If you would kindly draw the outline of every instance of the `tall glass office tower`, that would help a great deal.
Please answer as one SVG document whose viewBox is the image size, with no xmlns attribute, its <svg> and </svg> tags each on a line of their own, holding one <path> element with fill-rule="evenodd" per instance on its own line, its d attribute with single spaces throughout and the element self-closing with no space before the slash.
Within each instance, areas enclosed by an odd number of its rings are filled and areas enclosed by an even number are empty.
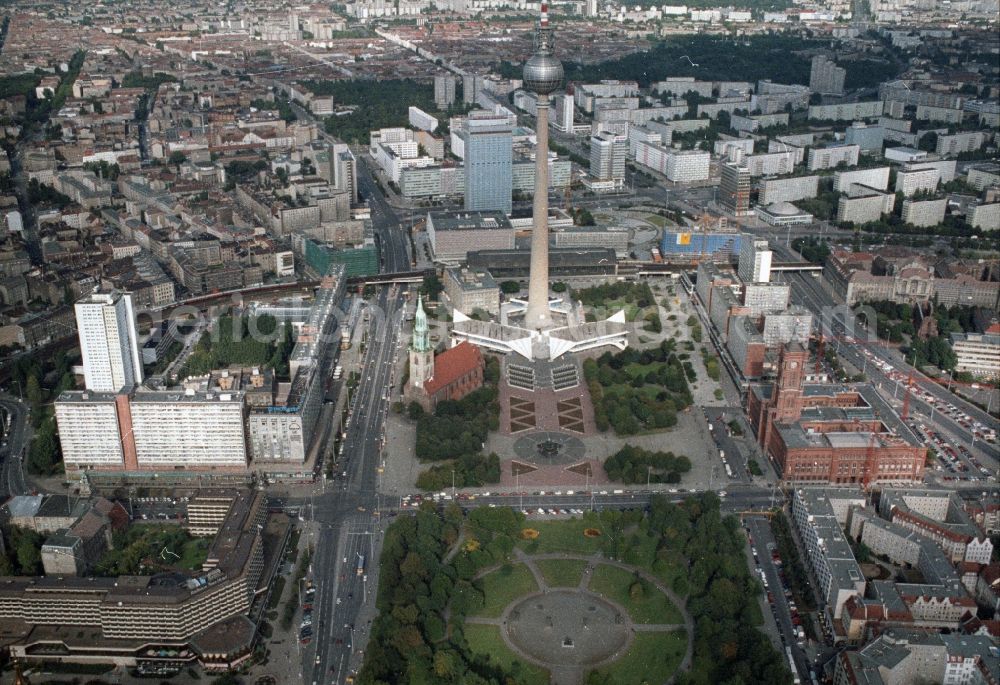
<svg viewBox="0 0 1000 685">
<path fill-rule="evenodd" d="M 470 114 L 465 123 L 462 134 L 464 145 L 465 177 L 465 209 L 473 211 L 484 210 L 497 210 L 510 214 L 512 210 L 512 129 L 507 117 L 486 113 Z"/>
</svg>

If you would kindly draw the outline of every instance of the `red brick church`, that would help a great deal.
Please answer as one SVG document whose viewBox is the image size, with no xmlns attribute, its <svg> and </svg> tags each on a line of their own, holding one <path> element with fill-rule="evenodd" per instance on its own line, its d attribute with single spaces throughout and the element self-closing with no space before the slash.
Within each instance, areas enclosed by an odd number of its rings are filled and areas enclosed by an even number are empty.
<svg viewBox="0 0 1000 685">
<path fill-rule="evenodd" d="M 413 337 L 409 351 L 409 375 L 404 391 L 404 400 L 417 402 L 428 412 L 433 412 L 439 401 L 447 400 L 458 400 L 483 386 L 484 359 L 479 349 L 470 343 L 463 342 L 437 355 L 430 345 L 426 315 L 422 306 L 422 299 L 418 296 Z"/>
</svg>

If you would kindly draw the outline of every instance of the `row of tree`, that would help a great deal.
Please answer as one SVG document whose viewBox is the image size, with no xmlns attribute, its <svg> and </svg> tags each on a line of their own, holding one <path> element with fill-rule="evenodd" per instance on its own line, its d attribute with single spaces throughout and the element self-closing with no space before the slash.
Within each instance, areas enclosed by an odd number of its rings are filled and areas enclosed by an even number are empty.
<svg viewBox="0 0 1000 685">
<path fill-rule="evenodd" d="M 683 473 L 687 473 L 691 468 L 690 459 L 683 455 L 675 455 L 671 452 L 652 451 L 626 444 L 604 462 L 604 469 L 610 479 L 628 484 L 648 482 L 653 483 L 679 483 Z"/>
</svg>

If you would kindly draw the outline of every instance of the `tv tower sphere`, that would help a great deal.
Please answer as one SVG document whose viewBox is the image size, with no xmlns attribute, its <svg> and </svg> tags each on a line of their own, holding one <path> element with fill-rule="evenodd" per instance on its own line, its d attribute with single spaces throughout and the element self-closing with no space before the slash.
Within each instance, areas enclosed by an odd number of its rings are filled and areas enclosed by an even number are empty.
<svg viewBox="0 0 1000 685">
<path fill-rule="evenodd" d="M 548 95 L 555 91 L 562 85 L 564 73 L 562 63 L 553 56 L 552 41 L 552 31 L 549 27 L 548 20 L 547 4 L 543 4 L 541 10 L 541 16 L 536 34 L 535 52 L 525 65 L 523 73 L 523 86 L 528 90 L 540 95 Z"/>
</svg>

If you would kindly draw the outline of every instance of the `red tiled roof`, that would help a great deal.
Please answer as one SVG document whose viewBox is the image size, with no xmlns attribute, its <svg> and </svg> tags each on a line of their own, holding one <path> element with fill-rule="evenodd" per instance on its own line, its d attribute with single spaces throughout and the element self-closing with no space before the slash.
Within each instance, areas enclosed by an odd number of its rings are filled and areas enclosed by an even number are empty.
<svg viewBox="0 0 1000 685">
<path fill-rule="evenodd" d="M 432 395 L 453 383 L 466 374 L 483 365 L 483 359 L 480 349 L 468 342 L 464 341 L 458 345 L 443 352 L 435 357 L 433 377 L 425 384 L 424 389 L 428 395 Z"/>
</svg>

